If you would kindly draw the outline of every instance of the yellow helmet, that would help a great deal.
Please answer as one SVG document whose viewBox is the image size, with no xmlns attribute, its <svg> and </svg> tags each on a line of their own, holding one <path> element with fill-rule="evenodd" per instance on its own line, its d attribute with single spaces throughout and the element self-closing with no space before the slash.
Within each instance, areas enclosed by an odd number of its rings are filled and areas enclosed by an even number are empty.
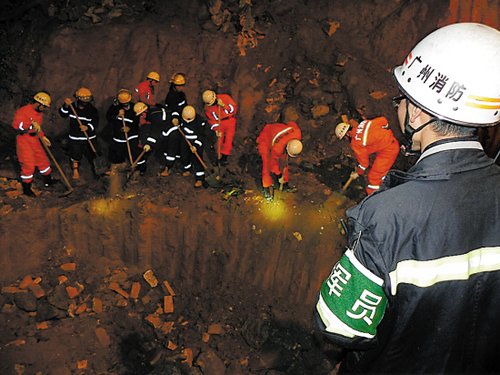
<svg viewBox="0 0 500 375">
<path fill-rule="evenodd" d="M 202 97 L 203 101 L 205 104 L 210 106 L 214 104 L 217 98 L 217 96 L 215 92 L 211 90 L 207 90 L 202 93 Z"/>
<path fill-rule="evenodd" d="M 160 81 L 160 77 L 159 73 L 155 72 L 156 71 L 151 71 L 147 76 L 148 79 L 151 79 L 158 82 Z"/>
<path fill-rule="evenodd" d="M 51 99 L 50 95 L 47 92 L 41 91 L 37 93 L 36 93 L 33 98 L 35 101 L 47 107 L 50 107 L 51 103 Z"/>
<path fill-rule="evenodd" d="M 148 106 L 144 103 L 142 102 L 138 102 L 134 105 L 133 109 L 136 115 L 137 116 L 138 116 L 144 112 L 148 109 Z"/>
<path fill-rule="evenodd" d="M 182 111 L 182 119 L 188 123 L 193 122 L 196 116 L 196 112 L 194 107 L 187 105 L 189 106 L 185 106 Z"/>
<path fill-rule="evenodd" d="M 75 93 L 75 97 L 79 100 L 83 102 L 90 102 L 92 99 L 92 93 L 89 88 L 84 87 L 80 87 Z"/>
<path fill-rule="evenodd" d="M 347 123 L 342 122 L 338 124 L 335 129 L 335 133 L 336 137 L 340 140 L 346 135 L 350 128 L 350 125 Z"/>
<path fill-rule="evenodd" d="M 132 94 L 128 90 L 124 89 L 120 89 L 117 95 L 117 98 L 120 104 L 125 104 L 130 102 L 132 98 Z"/>
<path fill-rule="evenodd" d="M 175 85 L 179 85 L 177 86 L 183 85 L 186 83 L 185 76 L 183 73 L 177 73 L 173 74 L 170 80 L 170 83 L 172 83 Z"/>
<path fill-rule="evenodd" d="M 301 153 L 303 146 L 301 141 L 297 139 L 291 139 L 287 144 L 286 148 L 287 152 L 290 157 L 295 157 L 299 155 Z"/>
</svg>

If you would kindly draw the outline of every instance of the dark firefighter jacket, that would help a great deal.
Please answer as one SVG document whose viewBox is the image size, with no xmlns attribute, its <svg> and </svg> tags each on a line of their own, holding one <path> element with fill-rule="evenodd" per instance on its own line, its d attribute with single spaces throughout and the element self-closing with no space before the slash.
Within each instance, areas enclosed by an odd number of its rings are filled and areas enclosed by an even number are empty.
<svg viewBox="0 0 500 375">
<path fill-rule="evenodd" d="M 500 169 L 483 151 L 480 143 L 469 137 L 435 142 L 426 149 L 418 161 L 407 173 L 392 171 L 388 174 L 382 189 L 348 211 L 348 249 L 322 285 L 315 311 L 316 321 L 327 337 L 350 350 L 341 364 L 340 373 L 454 373 L 500 373 L 500 339 L 500 210 Z"/>
<path fill-rule="evenodd" d="M 123 119 L 119 114 L 120 109 L 123 109 L 121 105 L 111 105 L 107 112 L 106 117 L 108 121 L 112 124 L 113 136 L 113 141 L 120 143 L 126 143 L 126 138 L 125 133 L 122 131 L 123 127 L 123 122 L 130 129 L 128 132 L 128 141 L 135 139 L 139 137 L 139 118 L 135 114 L 133 110 L 134 103 L 131 102 L 128 110 L 125 110 L 125 113 Z"/>
<path fill-rule="evenodd" d="M 73 103 L 72 105 L 76 112 L 80 121 L 83 125 L 88 127 L 87 134 L 90 140 L 96 138 L 96 133 L 99 123 L 99 114 L 96 108 L 89 102 L 84 108 L 79 108 L 77 104 Z M 64 118 L 69 118 L 69 139 L 76 141 L 86 141 L 87 139 L 84 133 L 80 130 L 80 126 L 77 118 L 69 106 L 64 104 L 60 107 L 59 112 L 60 116 Z"/>
</svg>

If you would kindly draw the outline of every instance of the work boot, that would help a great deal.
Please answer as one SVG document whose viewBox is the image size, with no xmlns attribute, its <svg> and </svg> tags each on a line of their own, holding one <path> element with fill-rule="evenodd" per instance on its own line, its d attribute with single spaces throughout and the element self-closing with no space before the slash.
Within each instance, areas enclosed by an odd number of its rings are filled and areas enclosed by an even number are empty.
<svg viewBox="0 0 500 375">
<path fill-rule="evenodd" d="M 191 173 L 188 171 L 184 171 L 182 174 L 183 177 L 187 177 L 190 176 Z"/>
<path fill-rule="evenodd" d="M 284 183 L 283 186 L 282 191 L 291 193 L 295 193 L 297 192 L 297 188 L 295 186 L 291 186 L 287 183 Z"/>
<path fill-rule="evenodd" d="M 264 197 L 267 201 L 271 201 L 273 198 L 272 196 L 269 188 L 265 188 L 263 189 Z"/>
<path fill-rule="evenodd" d="M 80 178 L 79 171 L 79 162 L 77 161 L 73 161 L 72 164 L 72 171 L 73 169 L 72 179 L 77 180 Z"/>
<path fill-rule="evenodd" d="M 203 181 L 201 180 L 196 180 L 194 186 L 195 188 L 199 188 L 203 186 Z"/>
<path fill-rule="evenodd" d="M 160 172 L 160 176 L 165 177 L 169 176 L 170 174 L 170 172 L 168 167 L 165 167 L 163 171 Z"/>
<path fill-rule="evenodd" d="M 228 163 L 228 155 L 222 155 L 220 159 L 219 158 L 219 163 L 221 166 L 225 166 L 228 165 L 229 161 Z"/>
<path fill-rule="evenodd" d="M 30 182 L 31 183 L 22 182 L 23 194 L 30 197 L 36 197 L 36 195 L 31 189 L 31 187 L 32 183 Z"/>
<path fill-rule="evenodd" d="M 50 187 L 60 181 L 52 178 L 51 174 L 48 175 L 42 175 L 43 183 L 45 187 Z"/>
</svg>

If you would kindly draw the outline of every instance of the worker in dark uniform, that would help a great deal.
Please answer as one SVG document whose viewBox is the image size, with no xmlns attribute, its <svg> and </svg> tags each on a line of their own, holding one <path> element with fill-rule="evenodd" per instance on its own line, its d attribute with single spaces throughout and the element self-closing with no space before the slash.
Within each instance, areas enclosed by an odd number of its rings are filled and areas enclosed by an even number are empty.
<svg viewBox="0 0 500 375">
<path fill-rule="evenodd" d="M 111 169 L 111 173 L 115 172 L 119 169 L 119 165 L 129 161 L 130 165 L 138 156 L 140 152 L 139 143 L 139 121 L 133 110 L 134 104 L 131 100 L 133 98 L 129 90 L 121 89 L 118 93 L 112 104 L 108 110 L 106 116 L 107 120 L 112 124 L 113 136 L 110 148 L 109 159 L 112 164 Z"/>
<path fill-rule="evenodd" d="M 68 150 L 71 166 L 73 171 L 72 178 L 76 180 L 80 178 L 79 171 L 79 166 L 84 154 L 90 162 L 95 156 L 90 146 L 89 139 L 95 146 L 96 132 L 99 122 L 99 114 L 97 110 L 91 103 L 93 99 L 92 92 L 87 87 L 81 87 L 75 92 L 76 102 L 75 104 L 71 98 L 66 98 L 63 105 L 59 109 L 60 116 L 64 118 L 69 118 L 69 143 Z M 76 116 L 71 107 L 71 105 L 76 113 Z"/>
<path fill-rule="evenodd" d="M 188 105 L 183 108 L 181 115 L 181 129 L 184 135 L 191 145 L 191 148 L 184 140 L 185 146 L 181 147 L 181 158 L 184 170 L 193 169 L 195 177 L 194 187 L 197 188 L 202 187 L 205 176 L 205 169 L 196 155 L 197 154 L 203 161 L 204 145 L 206 134 L 207 123 L 201 116 L 197 115 L 195 108 Z"/>
<path fill-rule="evenodd" d="M 174 73 L 170 80 L 170 87 L 165 99 L 165 107 L 169 113 L 172 119 L 172 124 L 176 126 L 179 124 L 181 116 L 182 110 L 187 104 L 186 94 L 182 91 L 186 83 L 185 75 L 182 73 Z"/>
</svg>

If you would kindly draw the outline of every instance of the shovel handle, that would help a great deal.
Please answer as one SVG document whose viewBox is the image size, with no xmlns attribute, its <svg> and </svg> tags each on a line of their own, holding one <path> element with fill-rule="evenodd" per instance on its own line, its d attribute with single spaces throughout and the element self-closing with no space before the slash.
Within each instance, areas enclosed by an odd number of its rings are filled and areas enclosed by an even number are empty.
<svg viewBox="0 0 500 375">
<path fill-rule="evenodd" d="M 70 192 L 74 190 L 62 169 L 47 145 L 44 142 L 39 133 L 37 133 L 37 136 L 43 147 L 45 151 L 49 156 L 56 166 L 60 174 L 63 179 L 64 183 Z"/>
<path fill-rule="evenodd" d="M 135 169 L 138 163 L 142 158 L 147 151 L 145 150 L 143 150 L 132 164 L 131 167 L 132 170 Z"/>
<path fill-rule="evenodd" d="M 351 178 L 350 176 L 347 182 L 346 182 L 342 188 L 342 191 L 346 191 L 349 186 L 355 179 L 355 178 L 351 176 Z"/>
<path fill-rule="evenodd" d="M 208 168 L 204 161 L 201 158 L 197 152 L 195 151 L 194 153 L 198 160 L 205 170 L 206 171 L 208 171 Z M 178 129 L 180 133 L 183 137 L 187 143 L 191 150 L 192 146 L 193 147 L 190 141 L 186 138 L 185 134 L 182 130 L 180 126 L 179 125 Z"/>
<path fill-rule="evenodd" d="M 85 131 L 83 131 L 83 132 L 87 139 L 92 150 L 96 156 L 98 156 L 97 151 L 89 137 L 87 132 Z M 69 106 L 75 116 L 80 127 L 83 126 L 83 125 L 73 105 L 70 102 Z"/>
<path fill-rule="evenodd" d="M 128 138 L 128 131 L 124 131 L 126 141 L 127 149 L 129 157 L 129 159 L 132 166 L 133 163 L 133 159 L 131 151 L 130 144 Z M 125 129 L 126 127 L 125 121 L 124 117 L 121 118 L 122 122 L 122 128 Z"/>
</svg>

